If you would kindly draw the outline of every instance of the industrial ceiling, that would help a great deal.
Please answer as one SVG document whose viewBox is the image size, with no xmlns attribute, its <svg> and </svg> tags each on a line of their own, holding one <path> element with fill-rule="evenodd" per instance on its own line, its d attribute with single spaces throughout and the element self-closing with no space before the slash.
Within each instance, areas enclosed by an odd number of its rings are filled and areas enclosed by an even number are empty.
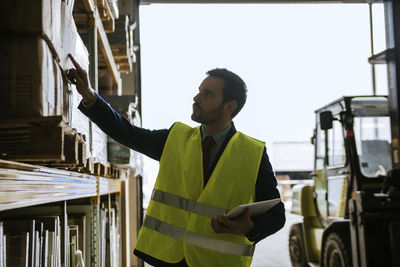
<svg viewBox="0 0 400 267">
<path fill-rule="evenodd" d="M 309 4 L 344 3 L 382 3 L 382 0 L 249 0 L 245 1 L 241 0 L 140 0 L 140 4 L 186 4 L 230 4 L 228 3 L 235 4 L 261 4 L 265 3 L 278 4 Z"/>
</svg>

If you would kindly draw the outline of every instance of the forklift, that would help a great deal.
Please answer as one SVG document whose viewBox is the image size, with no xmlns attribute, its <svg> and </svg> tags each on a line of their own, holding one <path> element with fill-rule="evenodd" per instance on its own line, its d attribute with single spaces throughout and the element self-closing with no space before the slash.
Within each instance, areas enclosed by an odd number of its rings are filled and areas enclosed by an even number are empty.
<svg viewBox="0 0 400 267">
<path fill-rule="evenodd" d="M 391 142 L 390 121 L 387 96 L 345 96 L 321 108 L 316 111 L 316 127 L 312 139 L 315 149 L 313 180 L 315 185 L 297 185 L 293 188 L 292 213 L 303 216 L 303 222 L 292 225 L 289 235 L 289 249 L 292 266 L 308 266 L 318 265 L 327 267 L 370 266 L 400 266 L 400 193 L 396 179 L 400 173 L 393 167 L 391 157 Z"/>
<path fill-rule="evenodd" d="M 302 216 L 302 222 L 292 225 L 289 234 L 289 252 L 292 266 L 297 267 L 315 266 L 328 267 L 400 267 L 400 161 L 399 157 L 400 145 L 399 109 L 400 97 L 399 83 L 400 73 L 400 1 L 383 1 L 385 10 L 386 42 L 388 49 L 378 54 L 372 55 L 368 60 L 372 64 L 373 84 L 373 94 L 369 96 L 345 96 L 315 111 L 316 119 L 314 134 L 311 140 L 315 150 L 314 160 L 313 185 L 297 185 L 293 187 L 292 204 L 292 213 Z M 389 92 L 389 96 L 378 96 L 375 89 L 374 64 L 387 64 Z M 371 51 L 373 51 L 373 41 L 371 41 Z"/>
</svg>

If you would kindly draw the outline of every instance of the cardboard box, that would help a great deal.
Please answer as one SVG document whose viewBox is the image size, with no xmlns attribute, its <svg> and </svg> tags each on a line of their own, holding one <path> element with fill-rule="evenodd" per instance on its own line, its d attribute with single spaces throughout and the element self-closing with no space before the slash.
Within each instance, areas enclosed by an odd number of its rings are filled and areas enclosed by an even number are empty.
<svg viewBox="0 0 400 267">
<path fill-rule="evenodd" d="M 72 54 L 76 56 L 77 49 L 82 51 L 82 47 L 87 52 L 78 33 L 72 14 L 74 0 L 6 0 L 2 2 L 2 7 L 0 10 L 0 36 L 7 34 L 12 36 L 41 37 L 48 40 L 55 51 L 60 60 L 60 64 L 63 69 L 71 68 L 72 64 L 68 58 L 68 54 Z M 86 59 L 83 64 L 88 66 L 88 59 Z"/>
<path fill-rule="evenodd" d="M 91 132 L 92 140 L 93 144 L 91 153 L 91 157 L 95 163 L 100 163 L 104 165 L 107 165 L 108 156 L 107 155 L 107 136 L 97 125 L 93 123 L 92 125 Z"/>
<path fill-rule="evenodd" d="M 41 38 L 22 38 L 11 40 L 0 40 L 0 118 L 13 118 L 43 116 L 63 115 L 63 97 L 64 83 L 61 72 L 57 64 L 54 60 L 51 52 L 46 42 Z"/>
<path fill-rule="evenodd" d="M 90 138 L 89 118 L 82 113 L 78 108 L 78 106 L 81 102 L 82 98 L 76 90 L 74 85 L 72 85 L 71 88 L 70 100 L 69 104 L 71 117 L 70 118 L 68 122 L 69 125 L 80 133 L 85 135 L 86 141 L 86 157 L 90 157 L 91 156 L 90 149 L 89 136 Z"/>
<path fill-rule="evenodd" d="M 87 49 L 78 33 L 76 25 L 73 17 L 66 2 L 61 2 L 61 25 L 60 34 L 62 40 L 60 50 L 58 53 L 60 60 L 60 64 L 63 69 L 66 70 L 73 67 L 72 63 L 68 56 L 69 54 L 73 55 L 84 70 L 88 71 L 89 62 L 88 53 Z"/>
<path fill-rule="evenodd" d="M 0 118 L 4 119 L 9 118 L 17 118 L 41 116 L 54 116 L 62 115 L 67 123 L 72 122 L 73 110 L 77 108 L 80 100 L 77 92 L 75 86 L 69 84 L 65 81 L 59 64 L 55 61 L 46 41 L 39 37 L 26 37 L 24 38 L 14 38 L 14 40 L 0 40 Z M 75 47 L 71 48 L 71 53 L 84 68 L 88 69 L 88 53 L 86 48 L 80 39 L 75 39 Z M 88 130 L 79 131 L 79 126 L 77 131 L 87 134 Z M 79 113 L 77 113 L 75 121 L 79 120 Z"/>
<path fill-rule="evenodd" d="M 2 0 L 2 7 L 0 10 L 0 32 L 2 33 L 6 32 L 23 33 L 34 33 L 39 35 L 42 34 L 46 35 L 52 43 L 56 49 L 59 49 L 61 38 L 60 34 L 61 22 L 61 0 Z"/>
</svg>

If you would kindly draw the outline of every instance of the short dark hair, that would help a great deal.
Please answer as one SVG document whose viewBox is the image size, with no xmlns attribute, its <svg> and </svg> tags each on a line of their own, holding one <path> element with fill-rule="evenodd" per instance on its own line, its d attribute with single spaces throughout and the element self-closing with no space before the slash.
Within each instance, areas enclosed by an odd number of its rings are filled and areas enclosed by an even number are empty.
<svg viewBox="0 0 400 267">
<path fill-rule="evenodd" d="M 218 68 L 210 70 L 205 74 L 210 76 L 219 78 L 224 80 L 223 97 L 223 101 L 226 102 L 234 100 L 237 102 L 237 106 L 232 115 L 232 119 L 236 116 L 243 107 L 246 101 L 247 95 L 247 87 L 244 81 L 236 74 L 224 68 Z"/>
</svg>

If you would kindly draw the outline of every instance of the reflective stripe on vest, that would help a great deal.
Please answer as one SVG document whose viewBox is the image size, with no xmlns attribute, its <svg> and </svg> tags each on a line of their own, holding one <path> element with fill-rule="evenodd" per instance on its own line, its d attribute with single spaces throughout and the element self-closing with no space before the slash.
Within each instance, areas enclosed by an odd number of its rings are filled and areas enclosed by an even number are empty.
<svg viewBox="0 0 400 267">
<path fill-rule="evenodd" d="M 186 232 L 186 238 L 185 235 L 185 229 L 180 228 L 167 223 L 156 219 L 150 216 L 146 215 L 143 225 L 144 226 L 160 233 L 171 237 L 181 241 L 184 239 L 186 243 L 200 247 L 212 250 L 223 253 L 239 256 L 253 256 L 255 246 L 236 243 L 231 242 L 222 240 L 215 239 L 191 232 Z"/>
<path fill-rule="evenodd" d="M 207 217 L 211 218 L 224 213 L 228 211 L 226 209 L 220 208 L 210 205 L 201 203 L 173 194 L 154 189 L 152 195 L 151 199 L 158 202 L 180 209 L 198 214 Z"/>
</svg>

